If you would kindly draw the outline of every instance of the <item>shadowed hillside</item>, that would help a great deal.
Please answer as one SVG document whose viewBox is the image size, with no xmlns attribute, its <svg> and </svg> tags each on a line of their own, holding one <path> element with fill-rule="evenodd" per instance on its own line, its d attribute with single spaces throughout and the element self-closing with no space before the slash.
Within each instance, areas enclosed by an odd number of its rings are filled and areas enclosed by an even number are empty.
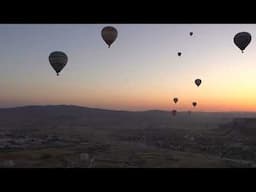
<svg viewBox="0 0 256 192">
<path fill-rule="evenodd" d="M 69 123 L 76 125 L 87 125 L 87 124 L 104 127 L 113 126 L 117 126 L 133 128 L 143 128 L 148 127 L 153 128 L 166 128 L 170 127 L 179 128 L 192 128 L 190 127 L 199 128 L 209 128 L 214 127 L 221 121 L 225 122 L 231 120 L 235 114 L 227 113 L 205 113 L 195 112 L 190 115 L 186 112 L 179 112 L 175 117 L 171 115 L 171 112 L 167 111 L 161 111 L 155 110 L 138 112 L 116 111 L 90 108 L 75 106 L 61 105 L 59 106 L 34 106 L 0 109 L 0 121 L 1 125 L 8 124 L 8 125 L 23 124 L 30 124 L 37 123 L 41 127 L 45 123 L 52 123 L 58 125 Z M 128 127 L 132 125 L 134 127 Z M 10 126 L 5 128 L 11 128 Z"/>
</svg>

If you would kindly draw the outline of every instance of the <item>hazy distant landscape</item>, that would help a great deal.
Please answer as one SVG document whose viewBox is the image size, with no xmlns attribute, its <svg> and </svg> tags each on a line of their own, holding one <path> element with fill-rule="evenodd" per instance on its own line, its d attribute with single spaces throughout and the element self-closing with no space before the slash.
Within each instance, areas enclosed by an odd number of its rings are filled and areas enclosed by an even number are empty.
<svg viewBox="0 0 256 192">
<path fill-rule="evenodd" d="M 13 108 L 0 109 L 0 167 L 61 167 L 65 168 L 78 167 L 94 168 L 145 167 L 149 168 L 170 167 L 254 167 L 256 162 L 256 129 L 256 113 L 221 113 L 179 112 L 173 117 L 170 111 L 157 111 L 157 110 L 137 112 L 102 110 L 75 106 L 61 105 L 59 106 L 29 106 Z"/>
</svg>

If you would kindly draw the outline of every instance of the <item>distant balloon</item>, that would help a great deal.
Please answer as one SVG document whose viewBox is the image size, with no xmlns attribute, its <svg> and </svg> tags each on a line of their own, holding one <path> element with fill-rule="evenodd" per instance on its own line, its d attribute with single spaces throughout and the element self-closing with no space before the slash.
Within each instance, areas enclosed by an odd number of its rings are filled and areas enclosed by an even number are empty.
<svg viewBox="0 0 256 192">
<path fill-rule="evenodd" d="M 175 116 L 176 116 L 177 111 L 176 110 L 172 110 L 172 115 Z"/>
<path fill-rule="evenodd" d="M 196 79 L 195 82 L 195 84 L 199 87 L 202 82 L 202 80 L 200 79 Z"/>
<path fill-rule="evenodd" d="M 63 52 L 59 51 L 54 51 L 56 52 L 52 52 L 49 56 L 49 60 L 50 64 L 56 72 L 57 74 L 57 77 L 63 68 L 64 68 L 68 61 L 68 59 L 67 55 Z"/>
<path fill-rule="evenodd" d="M 247 32 L 241 32 L 239 33 L 238 33 L 235 35 L 233 40 L 235 44 L 242 52 L 243 54 L 243 52 L 247 46 L 248 46 L 251 41 L 251 34 Z"/>
<path fill-rule="evenodd" d="M 198 102 L 192 102 L 193 107 L 196 107 L 197 103 Z"/>
<path fill-rule="evenodd" d="M 174 103 L 177 103 L 178 102 L 178 98 L 176 97 L 173 99 Z"/>
<path fill-rule="evenodd" d="M 190 32 L 190 36 L 194 35 L 193 34 L 193 32 Z"/>
<path fill-rule="evenodd" d="M 108 46 L 109 49 L 110 47 L 115 40 L 116 40 L 118 33 L 117 29 L 113 28 L 115 27 L 108 26 L 106 27 L 104 27 L 101 32 L 101 35 L 103 39 Z"/>
<path fill-rule="evenodd" d="M 178 56 L 181 56 L 182 53 L 180 52 L 178 52 Z"/>
</svg>

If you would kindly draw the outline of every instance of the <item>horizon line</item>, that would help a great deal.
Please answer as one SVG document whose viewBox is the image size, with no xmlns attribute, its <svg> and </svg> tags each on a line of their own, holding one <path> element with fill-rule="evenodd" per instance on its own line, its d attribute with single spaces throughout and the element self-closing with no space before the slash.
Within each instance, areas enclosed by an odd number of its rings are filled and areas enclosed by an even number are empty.
<svg viewBox="0 0 256 192">
<path fill-rule="evenodd" d="M 25 107 L 43 107 L 64 106 L 86 108 L 92 109 L 103 110 L 113 111 L 132 112 L 144 112 L 153 111 L 168 112 L 172 112 L 172 110 L 153 109 L 143 110 L 127 110 L 115 109 L 105 108 L 91 107 L 79 105 L 69 104 L 55 104 L 57 105 L 52 104 L 38 105 L 34 104 L 36 105 L 23 105 L 11 107 L 0 107 L 1 110 L 6 109 L 24 108 Z M 195 113 L 256 113 L 256 111 L 205 111 L 199 110 L 201 111 L 195 111 L 191 109 L 192 110 L 180 110 L 182 111 L 176 110 L 179 113 L 186 113 L 190 111 L 190 112 Z"/>
</svg>

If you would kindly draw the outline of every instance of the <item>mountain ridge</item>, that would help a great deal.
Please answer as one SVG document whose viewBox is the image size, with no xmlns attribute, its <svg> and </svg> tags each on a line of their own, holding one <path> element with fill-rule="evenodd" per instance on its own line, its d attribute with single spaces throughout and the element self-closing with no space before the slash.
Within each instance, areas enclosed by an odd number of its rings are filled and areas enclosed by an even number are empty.
<svg viewBox="0 0 256 192">
<path fill-rule="evenodd" d="M 100 108 L 83 106 L 75 105 L 62 104 L 60 105 L 28 105 L 12 107 L 5 107 L 0 108 L 1 111 L 8 110 L 12 110 L 31 109 L 54 109 L 52 108 L 59 109 L 65 109 L 70 108 L 84 110 L 89 110 L 115 112 L 120 112 L 139 113 L 151 112 L 158 113 L 169 113 L 173 110 L 162 110 L 158 109 L 140 110 L 122 110 L 112 109 Z M 190 112 L 199 114 L 202 113 L 217 114 L 244 114 L 242 113 L 249 114 L 256 114 L 256 112 L 244 111 L 201 111 L 192 111 Z M 189 111 L 187 110 L 183 110 L 181 111 L 177 110 L 178 113 L 186 113 Z"/>
</svg>

